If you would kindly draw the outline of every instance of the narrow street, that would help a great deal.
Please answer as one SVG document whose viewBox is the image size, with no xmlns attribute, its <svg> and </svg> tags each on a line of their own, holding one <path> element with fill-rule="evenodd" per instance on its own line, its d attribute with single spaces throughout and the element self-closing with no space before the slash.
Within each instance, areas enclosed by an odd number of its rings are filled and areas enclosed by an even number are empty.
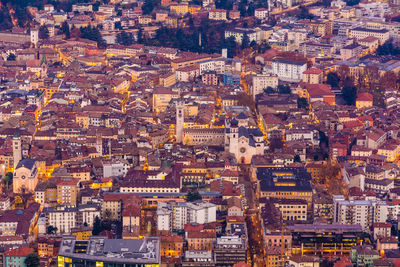
<svg viewBox="0 0 400 267">
<path fill-rule="evenodd" d="M 248 206 L 249 206 L 246 212 L 246 221 L 248 233 L 248 248 L 252 265 L 253 266 L 266 266 L 265 252 L 263 240 L 263 232 L 261 222 L 260 213 L 258 207 L 258 200 L 254 189 L 253 184 L 250 180 L 249 173 L 249 166 L 241 166 L 240 184 L 244 184 Z"/>
</svg>

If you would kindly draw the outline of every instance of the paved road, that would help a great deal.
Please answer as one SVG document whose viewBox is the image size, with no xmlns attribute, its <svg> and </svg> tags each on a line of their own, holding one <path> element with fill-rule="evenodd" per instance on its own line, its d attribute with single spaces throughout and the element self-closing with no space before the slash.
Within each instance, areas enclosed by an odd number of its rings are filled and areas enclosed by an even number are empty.
<svg viewBox="0 0 400 267">
<path fill-rule="evenodd" d="M 249 243 L 248 241 L 250 260 L 251 258 L 252 266 L 266 266 L 265 253 L 263 242 L 263 234 L 261 225 L 261 221 L 258 206 L 258 200 L 255 193 L 254 189 L 253 184 L 250 180 L 248 169 L 248 166 L 241 166 L 241 173 L 239 182 L 245 186 L 245 196 L 247 200 L 248 206 L 245 217 L 247 226 Z"/>
</svg>

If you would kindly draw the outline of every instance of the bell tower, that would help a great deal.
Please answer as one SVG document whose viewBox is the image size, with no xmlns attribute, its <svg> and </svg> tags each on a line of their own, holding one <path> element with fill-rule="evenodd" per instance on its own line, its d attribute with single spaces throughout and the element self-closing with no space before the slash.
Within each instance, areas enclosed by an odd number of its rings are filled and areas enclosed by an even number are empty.
<svg viewBox="0 0 400 267">
<path fill-rule="evenodd" d="M 22 158 L 22 151 L 21 144 L 21 140 L 19 132 L 15 132 L 14 135 L 12 142 L 13 146 L 13 169 L 14 173 L 18 164 Z"/>
<path fill-rule="evenodd" d="M 183 139 L 184 118 L 184 102 L 179 100 L 176 104 L 176 142 L 178 143 L 182 143 Z"/>
</svg>

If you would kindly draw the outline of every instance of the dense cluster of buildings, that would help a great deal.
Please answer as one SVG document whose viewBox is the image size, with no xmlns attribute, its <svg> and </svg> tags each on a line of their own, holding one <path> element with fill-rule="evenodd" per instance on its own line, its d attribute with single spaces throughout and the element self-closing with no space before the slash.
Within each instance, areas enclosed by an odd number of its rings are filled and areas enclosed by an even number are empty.
<svg viewBox="0 0 400 267">
<path fill-rule="evenodd" d="M 142 14 L 147 1 L 111 0 L 108 5 L 97 1 L 73 4 L 71 12 L 60 10 L 49 4 L 40 9 L 28 7 L 32 20 L 30 30 L 18 28 L 0 32 L 0 266 L 24 266 L 37 254 L 42 266 L 253 266 L 319 266 L 326 261 L 338 266 L 400 266 L 399 234 L 400 196 L 400 141 L 399 82 L 400 60 L 398 54 L 400 23 L 396 21 L 400 7 L 398 2 L 366 1 L 350 6 L 340 0 L 330 2 L 274 0 L 250 13 L 253 3 L 245 5 L 246 13 L 234 2 L 232 10 L 221 9 L 213 0 L 175 2 L 164 0 L 148 14 Z M 190 18 L 196 20 L 211 20 L 226 28 L 222 35 L 236 44 L 237 55 L 230 59 L 227 48 L 215 54 L 189 52 L 175 48 L 141 44 L 140 34 L 151 40 L 162 27 L 186 30 Z M 99 47 L 98 42 L 74 36 L 74 31 L 89 25 L 98 27 L 106 46 Z M 123 30 L 134 39 L 132 45 L 120 45 L 118 35 Z M 290 16 L 300 3 L 307 16 Z M 70 38 L 66 36 L 65 24 L 69 26 Z M 43 26 L 48 30 L 48 36 L 43 37 Z"/>
</svg>

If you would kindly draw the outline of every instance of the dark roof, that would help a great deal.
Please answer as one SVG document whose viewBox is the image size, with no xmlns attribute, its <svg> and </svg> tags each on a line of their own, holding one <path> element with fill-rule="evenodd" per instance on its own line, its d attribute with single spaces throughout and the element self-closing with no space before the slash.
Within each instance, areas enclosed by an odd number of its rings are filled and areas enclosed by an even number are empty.
<svg viewBox="0 0 400 267">
<path fill-rule="evenodd" d="M 16 168 L 18 169 L 19 168 L 24 167 L 28 169 L 32 169 L 35 163 L 35 160 L 34 160 L 27 158 L 26 159 L 22 159 L 18 164 Z"/>
<path fill-rule="evenodd" d="M 385 33 L 389 31 L 385 29 L 374 29 L 359 27 L 357 27 L 351 30 L 356 31 L 363 31 L 370 32 L 381 33 Z"/>
<path fill-rule="evenodd" d="M 242 112 L 235 118 L 242 120 L 243 119 L 248 119 L 249 117 Z"/>
<path fill-rule="evenodd" d="M 260 185 L 261 191 L 296 191 L 309 192 L 313 190 L 310 183 L 311 177 L 310 173 L 308 173 L 306 169 L 302 167 L 271 167 L 258 167 L 257 170 L 257 179 L 260 180 Z"/>
</svg>

